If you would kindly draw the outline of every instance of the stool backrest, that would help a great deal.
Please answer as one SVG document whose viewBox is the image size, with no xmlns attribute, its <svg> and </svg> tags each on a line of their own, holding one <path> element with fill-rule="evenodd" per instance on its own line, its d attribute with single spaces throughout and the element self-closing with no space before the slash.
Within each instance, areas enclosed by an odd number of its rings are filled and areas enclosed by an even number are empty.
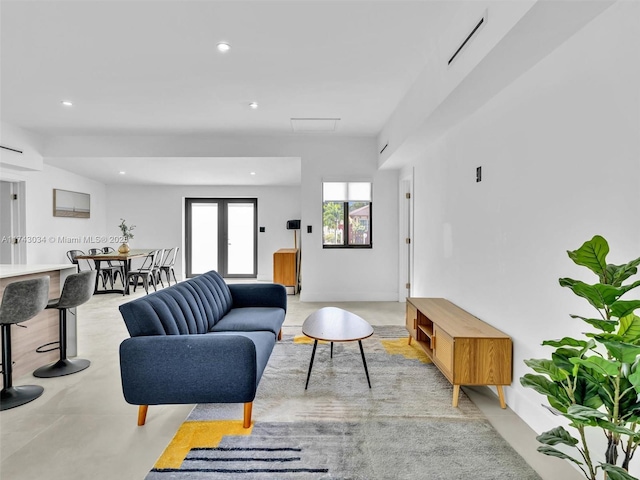
<svg viewBox="0 0 640 480">
<path fill-rule="evenodd" d="M 43 276 L 35 279 L 17 281 L 6 285 L 0 306 L 0 323 L 4 324 L 19 323 L 31 319 L 44 309 L 48 303 L 50 276 Z"/>
<path fill-rule="evenodd" d="M 70 275 L 66 278 L 58 304 L 56 308 L 72 308 L 80 305 L 88 301 L 92 296 L 94 292 L 95 283 L 97 272 L 94 270 L 89 270 Z"/>
</svg>

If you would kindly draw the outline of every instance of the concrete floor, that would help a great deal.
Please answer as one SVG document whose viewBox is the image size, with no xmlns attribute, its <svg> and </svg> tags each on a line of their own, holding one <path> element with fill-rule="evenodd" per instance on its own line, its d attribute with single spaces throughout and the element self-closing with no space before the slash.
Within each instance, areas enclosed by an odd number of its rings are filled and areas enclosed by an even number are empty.
<svg viewBox="0 0 640 480">
<path fill-rule="evenodd" d="M 194 405 L 150 406 L 145 427 L 136 427 L 137 407 L 125 403 L 121 390 L 117 346 L 129 335 L 117 308 L 120 304 L 145 294 L 139 291 L 130 297 L 115 295 L 97 295 L 79 309 L 78 340 L 79 357 L 92 360 L 90 368 L 77 374 L 51 379 L 37 379 L 29 375 L 14 379 L 14 385 L 37 384 L 45 387 L 44 395 L 29 404 L 0 413 L 0 479 L 5 480 L 130 480 L 143 480 Z M 495 395 L 487 387 L 463 389 L 485 413 L 494 426 L 545 480 L 569 480 L 582 478 L 568 463 L 536 453 L 535 433 L 509 409 L 501 410 Z M 373 325 L 404 325 L 404 304 L 395 302 L 302 303 L 297 296 L 290 295 L 285 325 L 300 326 L 306 317 L 320 307 L 330 305 L 342 307 L 363 317 Z"/>
</svg>

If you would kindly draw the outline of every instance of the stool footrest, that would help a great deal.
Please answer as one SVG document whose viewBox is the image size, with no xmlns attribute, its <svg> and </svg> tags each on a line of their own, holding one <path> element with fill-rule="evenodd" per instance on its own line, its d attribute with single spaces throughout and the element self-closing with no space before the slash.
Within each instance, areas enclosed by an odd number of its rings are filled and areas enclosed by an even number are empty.
<svg viewBox="0 0 640 480">
<path fill-rule="evenodd" d="M 40 346 L 35 349 L 36 353 L 46 353 L 60 349 L 60 343 L 59 341 L 55 341 L 53 342 L 47 343 Z M 46 347 L 51 347 L 53 348 L 48 348 Z M 44 350 L 46 348 L 47 348 L 48 349 Z"/>
</svg>

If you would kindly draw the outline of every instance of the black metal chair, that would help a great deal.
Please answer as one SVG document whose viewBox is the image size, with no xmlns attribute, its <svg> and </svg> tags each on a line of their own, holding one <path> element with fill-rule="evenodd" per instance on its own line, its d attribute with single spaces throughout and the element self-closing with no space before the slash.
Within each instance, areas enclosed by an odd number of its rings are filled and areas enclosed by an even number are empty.
<svg viewBox="0 0 640 480">
<path fill-rule="evenodd" d="M 11 325 L 29 320 L 45 309 L 48 300 L 50 279 L 47 275 L 34 279 L 18 281 L 9 284 L 5 287 L 0 308 L 0 323 L 2 335 L 2 372 L 4 385 L 0 393 L 0 410 L 10 409 L 27 403 L 39 397 L 43 392 L 43 387 L 36 385 L 13 386 L 12 379 L 11 330 Z"/>
<path fill-rule="evenodd" d="M 47 309 L 59 309 L 59 341 L 41 346 L 36 350 L 42 353 L 59 348 L 60 356 L 57 362 L 41 367 L 34 371 L 33 375 L 40 378 L 49 378 L 67 375 L 79 372 L 89 367 L 91 361 L 84 359 L 67 359 L 67 309 L 76 307 L 86 302 L 92 297 L 97 273 L 94 269 L 69 275 L 66 279 L 59 298 L 50 300 L 46 306 Z M 57 347 L 44 350 L 44 348 L 58 344 Z"/>
<path fill-rule="evenodd" d="M 114 284 L 117 280 L 119 275 L 123 286 L 125 285 L 124 271 L 125 271 L 124 265 L 122 261 L 114 260 L 110 260 L 106 262 L 107 266 L 101 266 L 101 272 L 105 272 L 104 274 L 110 285 L 112 289 Z M 113 253 L 117 251 L 113 248 L 109 247 L 104 247 L 98 251 L 101 253 Z"/>
<path fill-rule="evenodd" d="M 176 284 L 177 282 L 174 267 L 177 256 L 180 247 L 173 247 L 175 248 L 168 249 L 166 254 L 160 267 L 160 274 L 165 273 L 169 287 L 170 285 L 171 274 L 173 277 Z"/>
<path fill-rule="evenodd" d="M 135 270 L 130 270 L 127 274 L 127 278 L 126 280 L 130 285 L 133 280 L 134 292 L 135 292 L 139 282 L 141 280 L 147 294 L 150 282 L 156 292 L 157 288 L 156 289 L 159 273 L 159 263 L 161 260 L 163 254 L 163 250 L 154 250 L 145 258 L 141 267 Z"/>
</svg>

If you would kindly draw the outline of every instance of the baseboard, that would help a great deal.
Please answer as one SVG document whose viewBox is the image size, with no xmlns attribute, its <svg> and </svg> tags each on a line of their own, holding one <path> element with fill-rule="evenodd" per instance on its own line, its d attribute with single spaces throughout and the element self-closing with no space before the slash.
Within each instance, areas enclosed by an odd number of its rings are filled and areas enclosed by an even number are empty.
<svg viewBox="0 0 640 480">
<path fill-rule="evenodd" d="M 305 302 L 352 302 L 365 301 L 369 302 L 382 301 L 398 301 L 398 292 L 355 292 L 351 291 L 331 292 L 308 292 L 303 288 L 300 293 L 300 301 Z"/>
</svg>

